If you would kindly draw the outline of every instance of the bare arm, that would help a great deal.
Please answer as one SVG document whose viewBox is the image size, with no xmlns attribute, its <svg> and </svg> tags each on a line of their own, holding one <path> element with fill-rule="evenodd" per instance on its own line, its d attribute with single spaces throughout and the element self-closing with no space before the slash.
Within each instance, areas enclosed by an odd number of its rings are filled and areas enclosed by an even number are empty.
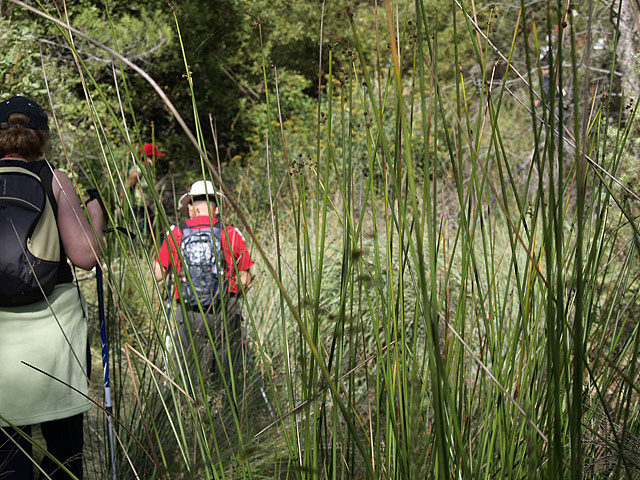
<svg viewBox="0 0 640 480">
<path fill-rule="evenodd" d="M 58 205 L 57 221 L 62 243 L 67 256 L 75 266 L 88 270 L 94 267 L 100 255 L 100 248 L 103 238 L 104 217 L 98 201 L 94 200 L 87 203 L 87 209 L 95 231 L 94 233 L 89 222 L 82 211 L 80 200 L 70 179 L 61 171 L 55 169 L 52 184 L 52 189 Z"/>
<path fill-rule="evenodd" d="M 167 272 L 167 270 L 163 268 L 157 259 L 156 259 L 154 263 L 154 275 L 157 281 L 162 281 L 165 276 Z"/>
<path fill-rule="evenodd" d="M 125 185 L 126 190 L 131 190 L 135 185 L 139 179 L 139 173 L 135 170 L 131 172 L 131 173 L 127 179 Z"/>
<path fill-rule="evenodd" d="M 249 271 L 247 270 L 242 270 L 244 271 L 239 271 L 238 276 L 239 282 L 242 286 L 245 291 L 249 289 L 251 286 L 253 282 L 253 277 Z"/>
</svg>

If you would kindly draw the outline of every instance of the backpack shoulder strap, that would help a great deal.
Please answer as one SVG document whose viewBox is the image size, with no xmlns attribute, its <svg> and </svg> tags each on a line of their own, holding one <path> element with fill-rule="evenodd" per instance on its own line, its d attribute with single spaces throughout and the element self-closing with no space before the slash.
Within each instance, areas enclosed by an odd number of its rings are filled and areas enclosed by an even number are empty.
<svg viewBox="0 0 640 480">
<path fill-rule="evenodd" d="M 57 219 L 58 207 L 57 202 L 53 193 L 52 183 L 53 181 L 53 167 L 44 160 L 42 160 L 34 163 L 41 165 L 37 165 L 34 171 L 40 178 L 43 187 L 46 193 L 54 213 Z"/>
<path fill-rule="evenodd" d="M 221 242 L 222 232 L 222 225 L 221 221 L 219 221 L 211 227 L 216 238 L 219 242 Z"/>
<path fill-rule="evenodd" d="M 41 183 L 49 201 L 57 222 L 58 212 L 58 205 L 53 192 L 53 172 L 54 168 L 47 160 L 41 160 L 33 163 L 33 171 L 40 177 Z M 58 273 L 57 283 L 68 283 L 73 281 L 73 274 L 67 260 L 67 258 L 61 238 L 59 238 L 60 252 L 60 266 Z"/>
<path fill-rule="evenodd" d="M 222 223 L 219 219 L 212 227 L 214 237 L 216 239 L 219 250 L 217 251 L 215 261 L 219 263 L 223 268 L 223 272 L 224 270 L 225 260 L 225 256 L 223 252 L 222 239 Z M 225 278 L 223 274 L 220 278 L 221 279 Z"/>
<path fill-rule="evenodd" d="M 187 221 L 182 221 L 178 223 L 178 227 L 181 233 L 182 239 L 186 238 L 185 237 L 185 231 L 187 231 L 191 229 L 186 222 Z"/>
</svg>

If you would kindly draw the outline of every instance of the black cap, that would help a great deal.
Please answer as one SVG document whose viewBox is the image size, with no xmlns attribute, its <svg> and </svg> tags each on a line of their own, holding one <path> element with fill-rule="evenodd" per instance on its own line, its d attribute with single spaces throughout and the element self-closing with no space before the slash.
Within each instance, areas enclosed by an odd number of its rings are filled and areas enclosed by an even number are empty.
<svg viewBox="0 0 640 480">
<path fill-rule="evenodd" d="M 48 123 L 48 116 L 36 101 L 22 96 L 14 96 L 0 104 L 0 129 L 17 128 L 28 128 L 38 130 L 49 130 Z M 15 113 L 21 113 L 25 115 L 29 118 L 30 123 L 26 124 L 9 124 L 9 117 Z"/>
</svg>

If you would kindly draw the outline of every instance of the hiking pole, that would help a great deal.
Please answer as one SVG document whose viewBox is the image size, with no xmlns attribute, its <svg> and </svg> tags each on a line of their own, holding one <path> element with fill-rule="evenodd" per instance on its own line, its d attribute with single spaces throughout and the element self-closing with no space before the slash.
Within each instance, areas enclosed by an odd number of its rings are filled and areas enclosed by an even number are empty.
<svg viewBox="0 0 640 480">
<path fill-rule="evenodd" d="M 173 343 L 170 331 L 170 326 L 169 325 L 165 338 L 165 349 L 163 353 L 163 357 L 165 364 L 165 370 L 167 374 L 169 374 L 169 355 L 173 348 Z M 167 284 L 167 288 L 168 292 L 165 310 L 167 317 L 168 326 L 171 322 L 170 319 L 171 312 L 172 294 L 173 293 L 172 284 L 173 276 L 170 272 Z M 166 378 L 163 382 L 166 387 Z"/>
<path fill-rule="evenodd" d="M 105 398 L 105 408 L 108 414 L 107 419 L 109 442 L 110 448 L 113 480 L 117 480 L 113 428 L 113 424 L 112 420 L 113 414 L 109 373 L 108 351 L 104 299 L 103 274 L 99 259 L 96 264 L 96 278 L 100 326 L 102 357 Z M 101 195 L 97 188 L 91 188 L 87 190 L 89 201 L 94 199 L 98 201 L 103 214 L 107 219 L 107 211 Z M 105 233 L 111 233 L 117 230 L 126 233 L 131 236 L 130 232 L 120 226 L 113 229 L 106 230 Z"/>
<path fill-rule="evenodd" d="M 99 261 L 96 266 L 96 271 L 97 289 L 99 312 L 101 340 L 104 387 L 105 393 L 105 408 L 108 413 L 107 418 L 109 442 L 110 448 L 113 480 L 116 480 L 116 467 L 113 428 L 112 417 L 113 413 L 110 384 L 109 372 L 108 351 L 105 314 L 102 270 Z"/>
</svg>

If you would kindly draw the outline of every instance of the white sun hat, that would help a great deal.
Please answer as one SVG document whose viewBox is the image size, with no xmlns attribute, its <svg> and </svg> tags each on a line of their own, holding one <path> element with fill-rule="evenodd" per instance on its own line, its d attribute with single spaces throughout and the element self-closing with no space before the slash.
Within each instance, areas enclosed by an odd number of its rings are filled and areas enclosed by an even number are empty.
<svg viewBox="0 0 640 480">
<path fill-rule="evenodd" d="M 187 205 L 193 196 L 194 197 L 208 195 L 212 196 L 217 195 L 224 198 L 224 194 L 215 190 L 212 182 L 208 181 L 199 180 L 191 185 L 190 191 L 182 195 L 179 199 L 178 204 L 178 208 L 181 209 Z"/>
</svg>

